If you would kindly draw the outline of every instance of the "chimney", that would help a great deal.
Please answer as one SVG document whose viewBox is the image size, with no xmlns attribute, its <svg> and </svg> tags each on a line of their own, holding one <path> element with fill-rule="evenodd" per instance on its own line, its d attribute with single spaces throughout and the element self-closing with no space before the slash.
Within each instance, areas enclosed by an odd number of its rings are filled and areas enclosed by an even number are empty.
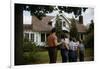
<svg viewBox="0 0 100 69">
<path fill-rule="evenodd" d="M 79 23 L 82 24 L 83 24 L 83 16 L 81 14 L 79 17 Z"/>
</svg>

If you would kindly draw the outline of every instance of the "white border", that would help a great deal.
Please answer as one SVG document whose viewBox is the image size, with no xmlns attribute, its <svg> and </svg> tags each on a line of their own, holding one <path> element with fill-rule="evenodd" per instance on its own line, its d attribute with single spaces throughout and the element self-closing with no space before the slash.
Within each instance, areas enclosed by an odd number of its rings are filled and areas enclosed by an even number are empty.
<svg viewBox="0 0 100 69">
<path fill-rule="evenodd" d="M 85 1 L 87 0 L 83 0 L 81 3 L 80 0 L 74 0 L 76 1 L 70 0 L 42 0 L 44 1 L 40 0 L 14 0 L 11 2 L 16 3 L 29 4 L 35 4 L 40 5 L 38 4 L 43 5 L 54 5 L 67 6 L 71 6 L 84 7 L 94 7 L 96 6 L 93 4 L 91 3 L 95 3 L 93 1 L 89 0 Z M 90 3 L 90 4 L 87 3 L 91 2 Z"/>
<path fill-rule="evenodd" d="M 57 64 L 59 63 L 55 64 L 47 64 L 33 65 L 26 65 L 18 66 L 14 66 L 14 3 L 30 4 L 34 4 L 49 5 L 57 5 L 66 6 L 70 6 L 85 7 L 89 7 L 94 8 L 95 12 L 97 9 L 95 11 L 96 5 L 95 7 L 96 2 L 89 0 L 83 0 L 85 1 L 77 0 L 74 1 L 70 0 L 42 0 L 44 1 L 40 0 L 13 0 L 11 3 L 11 68 L 14 69 L 12 68 L 18 69 L 16 68 L 20 69 L 24 69 L 22 68 L 27 69 L 31 68 L 34 69 L 32 68 L 40 69 L 41 68 L 46 69 L 51 68 L 49 69 L 54 68 L 55 69 L 56 68 L 61 69 L 62 67 L 65 68 L 69 68 L 67 69 L 73 68 L 71 69 L 76 68 L 76 69 L 79 68 L 87 68 L 91 67 L 93 69 L 98 65 L 95 65 L 96 62 L 95 61 L 93 62 L 88 62 L 80 63 L 81 62 L 73 63 L 69 64 L 71 63 L 61 64 L 62 63 Z"/>
<path fill-rule="evenodd" d="M 14 20 L 14 4 L 15 3 L 11 2 L 11 7 L 10 5 L 11 11 L 11 28 L 10 26 L 11 33 L 10 38 L 11 36 L 11 47 L 10 54 L 11 52 L 10 57 L 11 57 L 10 60 L 10 67 L 14 66 L 14 46 L 15 48 L 14 41 L 14 23 L 15 25 Z"/>
</svg>

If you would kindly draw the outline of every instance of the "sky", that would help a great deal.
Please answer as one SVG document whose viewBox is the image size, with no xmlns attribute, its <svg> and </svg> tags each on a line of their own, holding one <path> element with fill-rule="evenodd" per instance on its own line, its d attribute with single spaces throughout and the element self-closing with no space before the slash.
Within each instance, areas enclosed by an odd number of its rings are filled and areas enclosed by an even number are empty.
<svg viewBox="0 0 100 69">
<path fill-rule="evenodd" d="M 89 8 L 87 9 L 86 10 L 86 11 L 82 13 L 83 17 L 83 21 L 85 22 L 83 22 L 85 26 L 86 25 L 88 24 L 92 21 L 90 20 L 94 20 L 94 8 Z M 32 18 L 31 17 L 33 16 L 31 16 L 29 11 L 23 11 L 23 17 L 24 15 L 23 20 L 24 24 L 31 24 Z M 59 11 L 54 11 L 51 13 L 46 15 L 51 16 L 56 16 L 58 12 Z M 73 18 L 71 17 L 74 16 L 73 13 L 69 14 L 68 13 L 64 13 L 65 16 L 69 18 Z M 78 19 L 77 17 L 76 19 Z"/>
</svg>

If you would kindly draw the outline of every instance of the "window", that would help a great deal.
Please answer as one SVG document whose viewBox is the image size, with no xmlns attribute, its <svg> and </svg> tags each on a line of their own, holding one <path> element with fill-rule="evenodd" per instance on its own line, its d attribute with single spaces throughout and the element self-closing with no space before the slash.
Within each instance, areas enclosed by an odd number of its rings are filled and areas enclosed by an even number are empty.
<svg viewBox="0 0 100 69">
<path fill-rule="evenodd" d="M 41 33 L 41 42 L 45 42 L 45 33 Z"/>
<path fill-rule="evenodd" d="M 31 33 L 31 41 L 34 42 L 34 35 L 35 34 Z"/>
<path fill-rule="evenodd" d="M 51 26 L 52 26 L 52 22 L 51 21 L 47 24 Z"/>
<path fill-rule="evenodd" d="M 64 20 L 63 22 L 63 26 L 66 27 L 66 24 Z"/>
<path fill-rule="evenodd" d="M 83 34 L 81 34 L 81 39 L 83 39 Z"/>
<path fill-rule="evenodd" d="M 25 33 L 25 38 L 29 39 L 29 33 Z"/>
</svg>

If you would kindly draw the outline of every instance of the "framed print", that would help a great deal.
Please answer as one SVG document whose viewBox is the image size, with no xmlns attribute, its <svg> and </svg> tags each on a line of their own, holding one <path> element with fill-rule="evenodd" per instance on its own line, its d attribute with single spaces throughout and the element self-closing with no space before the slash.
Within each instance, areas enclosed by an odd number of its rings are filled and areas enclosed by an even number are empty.
<svg viewBox="0 0 100 69">
<path fill-rule="evenodd" d="M 12 43 L 11 50 L 12 48 L 11 55 L 11 66 L 28 65 L 48 64 L 55 64 L 62 63 L 60 64 L 71 63 L 81 63 L 85 62 L 94 61 L 94 20 L 94 9 L 93 7 L 83 6 L 78 6 L 64 5 L 60 5 L 52 4 L 54 5 L 47 4 L 21 3 L 15 2 L 11 4 L 12 8 L 11 10 L 12 12 L 12 22 L 12 30 L 10 31 L 14 31 L 12 37 Z"/>
</svg>

